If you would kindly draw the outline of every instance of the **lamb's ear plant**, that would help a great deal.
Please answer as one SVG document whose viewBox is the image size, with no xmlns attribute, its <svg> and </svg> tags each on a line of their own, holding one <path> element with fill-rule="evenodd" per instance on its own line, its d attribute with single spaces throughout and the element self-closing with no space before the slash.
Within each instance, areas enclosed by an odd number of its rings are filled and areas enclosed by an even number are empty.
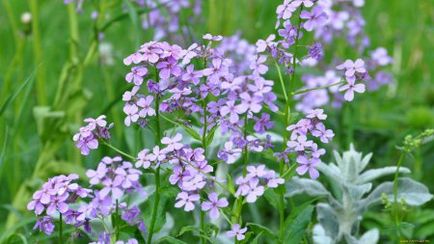
<svg viewBox="0 0 434 244">
<path fill-rule="evenodd" d="M 384 182 L 375 187 L 373 181 L 381 177 L 393 174 L 398 171 L 402 174 L 406 174 L 410 173 L 410 169 L 403 167 L 398 168 L 394 166 L 365 170 L 367 167 L 372 156 L 372 152 L 362 157 L 362 153 L 356 151 L 352 144 L 349 150 L 340 155 L 338 152 L 334 151 L 335 163 L 320 163 L 318 167 L 319 171 L 325 175 L 330 184 L 332 191 L 331 191 L 318 181 L 304 178 L 294 178 L 286 184 L 287 190 L 286 196 L 289 197 L 303 193 L 313 196 L 317 196 L 324 197 L 324 201 L 320 201 L 316 206 L 317 217 L 318 223 L 314 226 L 313 233 L 313 242 L 319 244 L 327 244 L 338 243 L 342 241 L 349 243 L 358 243 L 362 244 L 377 243 L 379 239 L 379 233 L 378 229 L 372 229 L 363 234 L 359 233 L 359 226 L 365 211 L 374 205 L 381 204 L 383 200 L 394 201 L 394 182 Z M 419 206 L 431 200 L 433 196 L 429 192 L 427 187 L 420 183 L 406 177 L 398 178 L 398 183 L 397 198 L 410 206 Z"/>
</svg>

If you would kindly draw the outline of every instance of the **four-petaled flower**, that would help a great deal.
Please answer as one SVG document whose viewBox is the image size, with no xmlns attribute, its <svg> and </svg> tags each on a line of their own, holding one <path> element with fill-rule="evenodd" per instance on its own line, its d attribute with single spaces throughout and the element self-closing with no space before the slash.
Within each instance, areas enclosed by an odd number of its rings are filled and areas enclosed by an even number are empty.
<svg viewBox="0 0 434 244">
<path fill-rule="evenodd" d="M 213 192 L 208 195 L 208 197 L 209 201 L 204 201 L 201 206 L 203 211 L 209 211 L 209 215 L 211 219 L 216 219 L 218 218 L 220 214 L 219 212 L 219 208 L 223 208 L 228 206 L 229 204 L 226 198 L 218 198 L 218 194 L 214 192 Z"/>
</svg>

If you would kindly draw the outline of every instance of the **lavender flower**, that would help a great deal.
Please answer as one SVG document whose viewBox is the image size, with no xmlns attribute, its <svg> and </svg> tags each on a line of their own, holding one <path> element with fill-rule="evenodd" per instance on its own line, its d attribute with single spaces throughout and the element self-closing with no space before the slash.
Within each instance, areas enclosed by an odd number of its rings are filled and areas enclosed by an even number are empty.
<svg viewBox="0 0 434 244">
<path fill-rule="evenodd" d="M 200 198 L 198 194 L 193 194 L 189 195 L 187 192 L 180 192 L 177 196 L 176 198 L 177 202 L 176 201 L 175 207 L 178 208 L 184 207 L 184 210 L 188 212 L 193 210 L 195 208 L 194 203 L 195 202 L 199 201 Z"/>
<path fill-rule="evenodd" d="M 240 241 L 245 239 L 245 234 L 247 231 L 247 227 L 241 228 L 242 227 L 238 224 L 233 224 L 231 230 L 227 232 L 227 236 L 233 238 L 231 237 L 236 237 L 237 240 Z"/>
<path fill-rule="evenodd" d="M 219 208 L 223 208 L 228 206 L 229 204 L 225 197 L 220 199 L 218 198 L 218 194 L 214 192 L 213 192 L 208 195 L 208 197 L 209 201 L 204 201 L 201 206 L 202 207 L 202 211 L 209 211 L 209 215 L 211 219 L 216 219 L 218 218 L 220 214 L 219 212 Z"/>
<path fill-rule="evenodd" d="M 321 6 L 317 6 L 313 8 L 311 12 L 305 11 L 304 9 L 300 15 L 300 18 L 306 20 L 303 24 L 303 28 L 308 31 L 311 31 L 318 26 L 321 26 L 327 19 L 328 18 L 323 9 Z"/>
<path fill-rule="evenodd" d="M 360 93 L 364 93 L 365 91 L 365 85 L 361 83 L 357 84 L 355 82 L 355 78 L 349 78 L 351 79 L 347 79 L 347 84 L 344 85 L 339 88 L 339 91 L 345 91 L 345 93 L 344 97 L 346 101 L 352 101 L 354 98 L 354 92 Z"/>
<path fill-rule="evenodd" d="M 51 235 L 54 230 L 55 227 L 52 218 L 48 216 L 43 216 L 45 217 L 40 218 L 36 221 L 35 226 L 33 227 L 34 231 L 36 229 L 43 232 L 47 235 Z"/>
<path fill-rule="evenodd" d="M 109 129 L 113 126 L 111 125 L 107 126 L 106 117 L 104 114 L 95 119 L 91 118 L 84 119 L 84 122 L 88 122 L 86 126 L 80 128 L 78 133 L 73 136 L 73 140 L 75 143 L 76 147 L 80 149 L 81 154 L 85 155 L 89 154 L 92 149 L 97 149 L 99 144 L 97 139 L 109 139 L 110 137 Z"/>
<path fill-rule="evenodd" d="M 348 79 L 348 77 L 353 77 L 356 73 L 362 74 L 366 72 L 365 64 L 363 60 L 362 59 L 358 59 L 355 61 L 350 60 L 348 59 L 343 63 L 335 67 L 339 70 L 345 70 L 345 75 Z"/>
</svg>

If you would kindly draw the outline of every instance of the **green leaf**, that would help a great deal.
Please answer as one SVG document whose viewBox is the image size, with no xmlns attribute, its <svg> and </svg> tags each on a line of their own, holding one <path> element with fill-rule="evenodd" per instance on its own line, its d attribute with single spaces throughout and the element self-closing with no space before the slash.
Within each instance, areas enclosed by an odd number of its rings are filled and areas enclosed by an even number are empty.
<svg viewBox="0 0 434 244">
<path fill-rule="evenodd" d="M 34 76 L 35 72 L 32 72 L 30 76 L 18 87 L 18 89 L 9 96 L 0 108 L 0 116 L 3 114 L 8 107 L 16 98 L 19 94 L 28 84 L 32 84 L 34 80 Z"/>
<path fill-rule="evenodd" d="M 174 125 L 180 126 L 181 127 L 191 136 L 195 139 L 199 141 L 201 141 L 201 137 L 199 133 L 194 130 L 194 129 L 183 124 L 172 120 L 167 117 L 163 115 L 160 115 L 162 118 L 171 123 Z"/>
<path fill-rule="evenodd" d="M 264 195 L 266 199 L 274 208 L 278 210 L 282 208 L 279 194 L 276 192 L 277 190 L 269 188 L 269 189 L 266 190 Z"/>
<path fill-rule="evenodd" d="M 255 244 L 259 243 L 259 240 L 263 232 L 259 232 L 256 236 L 250 243 L 251 244 Z"/>
<path fill-rule="evenodd" d="M 180 244 L 187 244 L 186 242 L 179 240 L 171 236 L 166 236 L 162 238 L 161 237 L 158 241 L 157 239 L 157 243 L 163 243 Z"/>
<path fill-rule="evenodd" d="M 170 186 L 162 186 L 159 191 L 160 193 L 160 199 L 157 211 L 156 219 L 154 228 L 154 232 L 156 233 L 161 230 L 166 221 L 166 212 L 168 204 L 171 204 L 173 197 L 174 199 L 178 191 L 174 187 Z M 143 209 L 143 216 L 145 216 L 145 222 L 148 226 L 150 225 L 153 207 L 155 200 L 155 192 L 145 203 Z M 164 177 L 161 178 L 163 183 Z"/>
<path fill-rule="evenodd" d="M 197 226 L 191 225 L 187 225 L 189 226 L 185 226 L 182 228 L 181 229 L 177 236 L 179 237 L 188 232 L 192 232 L 195 236 L 200 237 L 201 237 L 208 240 L 209 242 L 213 243 L 213 241 L 210 237 L 205 234 L 207 233 L 203 233 L 201 229 L 200 230 Z"/>
<path fill-rule="evenodd" d="M 13 238 L 16 237 L 20 239 L 21 241 L 21 243 L 26 244 L 28 243 L 27 239 L 23 234 L 19 233 L 15 233 L 11 235 L 6 242 L 7 243 L 16 243 L 16 241 L 13 241 Z"/>
<path fill-rule="evenodd" d="M 207 136 L 206 141 L 207 145 L 210 145 L 212 142 L 214 138 L 215 133 L 217 129 L 219 126 L 217 126 L 217 125 L 213 127 L 209 132 Z"/>
<path fill-rule="evenodd" d="M 249 227 L 249 229 L 253 231 L 259 235 L 261 233 L 262 233 L 271 238 L 274 240 L 278 238 L 277 237 L 274 233 L 273 231 L 266 227 L 259 224 L 253 223 L 249 223 L 245 224 Z"/>
<path fill-rule="evenodd" d="M 313 205 L 307 205 L 306 207 L 302 207 L 301 211 L 297 209 L 296 210 L 292 212 L 285 222 L 285 234 L 284 239 L 286 243 L 300 243 L 305 232 L 310 222 L 312 215 L 314 207 Z"/>
</svg>

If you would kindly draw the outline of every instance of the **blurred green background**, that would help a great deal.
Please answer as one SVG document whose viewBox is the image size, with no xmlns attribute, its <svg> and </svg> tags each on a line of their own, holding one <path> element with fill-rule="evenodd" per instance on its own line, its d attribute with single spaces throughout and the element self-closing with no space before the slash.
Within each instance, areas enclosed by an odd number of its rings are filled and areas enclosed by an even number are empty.
<svg viewBox="0 0 434 244">
<path fill-rule="evenodd" d="M 65 6 L 62 1 L 34 0 L 1 0 L 0 9 L 0 234 L 16 229 L 24 231 L 35 218 L 24 210 L 33 190 L 49 177 L 61 173 L 76 172 L 83 176 L 86 168 L 93 168 L 106 151 L 105 147 L 84 159 L 73 145 L 72 136 L 84 117 L 95 117 L 104 113 L 117 125 L 121 125 L 123 120 L 121 96 L 127 85 L 123 79 L 128 70 L 122 63 L 122 59 L 135 50 L 141 43 L 151 40 L 152 33 L 142 30 L 137 15 L 129 13 L 124 1 L 106 1 L 107 17 L 98 19 L 97 25 L 91 18 L 91 12 L 100 6 L 99 1 L 85 1 L 83 14 L 75 14 L 74 5 Z M 366 31 L 371 40 L 371 47 L 384 46 L 395 60 L 392 70 L 397 82 L 378 91 L 358 96 L 348 113 L 330 109 L 330 118 L 345 118 L 344 127 L 331 119 L 331 124 L 337 136 L 333 148 L 343 150 L 348 148 L 348 143 L 352 141 L 358 150 L 365 153 L 374 152 L 372 167 L 396 164 L 399 153 L 395 147 L 401 143 L 405 135 L 418 133 L 434 125 L 434 1 L 430 0 L 367 0 L 362 12 L 366 20 Z M 275 8 L 282 1 L 272 0 L 205 0 L 203 4 L 203 15 L 197 17 L 198 24 L 189 27 L 196 38 L 207 32 L 215 34 L 231 35 L 239 31 L 243 37 L 253 43 L 259 38 L 264 38 L 274 31 Z M 424 146 L 411 157 L 407 158 L 404 165 L 412 169 L 412 178 L 422 181 L 434 193 L 434 144 Z M 145 135 L 136 129 L 115 126 L 113 136 L 114 144 L 135 154 L 140 149 L 139 138 Z M 95 41 L 96 27 L 100 28 L 119 15 L 122 19 L 107 28 L 103 42 L 112 45 L 114 65 L 105 65 L 102 58 L 97 56 L 98 47 Z M 432 215 L 427 222 L 434 230 L 433 202 L 423 208 Z M 33 19 L 31 24 L 21 23 L 21 14 L 31 11 Z M 367 216 L 369 224 L 375 225 L 375 218 Z M 147 137 L 145 144 L 154 144 Z M 424 213 L 415 212 L 410 218 Z M 184 16 L 191 14 L 187 11 Z"/>
</svg>

